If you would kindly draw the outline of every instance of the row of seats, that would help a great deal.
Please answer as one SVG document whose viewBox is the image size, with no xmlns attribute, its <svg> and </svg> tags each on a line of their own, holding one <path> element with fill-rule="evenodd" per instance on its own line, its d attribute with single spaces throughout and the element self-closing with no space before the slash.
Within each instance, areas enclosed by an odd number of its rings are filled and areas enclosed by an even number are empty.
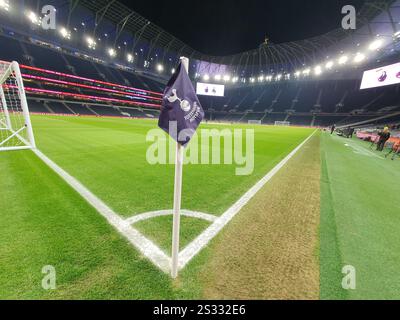
<svg viewBox="0 0 400 320">
<path fill-rule="evenodd" d="M 228 87 L 226 91 L 226 96 L 222 98 L 201 97 L 200 99 L 205 109 L 212 109 L 218 111 L 226 111 L 234 109 L 239 112 L 243 112 L 250 110 L 257 112 L 262 112 L 268 110 L 272 110 L 275 112 L 284 112 L 287 110 L 294 110 L 300 113 L 307 113 L 317 109 L 325 113 L 348 113 L 358 110 L 363 110 L 366 112 L 376 112 L 385 107 L 395 106 L 399 109 L 400 86 L 394 86 L 384 87 L 366 90 L 360 90 L 360 80 L 338 80 L 326 81 L 328 80 L 316 81 L 308 81 L 290 82 L 259 85 L 252 87 L 245 87 L 232 89 Z"/>
</svg>

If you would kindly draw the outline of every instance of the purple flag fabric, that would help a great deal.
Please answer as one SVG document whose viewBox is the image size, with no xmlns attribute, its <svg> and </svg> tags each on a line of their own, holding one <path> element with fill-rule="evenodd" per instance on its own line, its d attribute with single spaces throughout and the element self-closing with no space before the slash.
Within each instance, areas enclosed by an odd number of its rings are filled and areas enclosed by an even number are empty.
<svg viewBox="0 0 400 320">
<path fill-rule="evenodd" d="M 175 74 L 172 77 L 168 83 L 164 93 L 162 104 L 161 113 L 159 119 L 159 127 L 165 131 L 176 141 L 185 147 L 190 141 L 204 117 L 204 111 L 199 101 L 192 83 L 184 66 L 180 63 Z"/>
</svg>

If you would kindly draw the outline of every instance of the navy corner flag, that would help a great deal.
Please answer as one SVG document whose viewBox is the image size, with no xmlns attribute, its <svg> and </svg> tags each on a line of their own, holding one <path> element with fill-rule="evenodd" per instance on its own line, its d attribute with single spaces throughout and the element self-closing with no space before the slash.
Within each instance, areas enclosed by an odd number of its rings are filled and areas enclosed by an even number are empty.
<svg viewBox="0 0 400 320">
<path fill-rule="evenodd" d="M 200 103 L 188 74 L 182 63 L 180 63 L 175 74 L 172 77 L 168 83 L 164 93 L 162 104 L 161 113 L 159 119 L 159 127 L 165 131 L 176 141 L 185 147 L 190 141 L 204 117 L 204 112 Z"/>
</svg>

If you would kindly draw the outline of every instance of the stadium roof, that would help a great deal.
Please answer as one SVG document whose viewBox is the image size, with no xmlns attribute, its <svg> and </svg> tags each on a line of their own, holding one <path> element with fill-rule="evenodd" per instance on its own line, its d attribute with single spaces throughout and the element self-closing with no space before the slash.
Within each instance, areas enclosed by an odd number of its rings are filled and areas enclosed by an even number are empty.
<svg viewBox="0 0 400 320">
<path fill-rule="evenodd" d="M 327 53 L 327 49 L 343 40 L 354 32 L 353 30 L 345 30 L 340 28 L 319 36 L 298 41 L 275 44 L 262 45 L 258 48 L 249 51 L 227 56 L 213 56 L 204 54 L 191 47 L 171 34 L 118 1 L 114 0 L 74 0 L 71 2 L 78 2 L 95 13 L 96 17 L 96 24 L 100 24 L 104 18 L 114 23 L 118 26 L 119 32 L 123 30 L 133 34 L 135 38 L 144 39 L 148 41 L 152 47 L 160 47 L 170 51 L 196 59 L 220 64 L 244 66 L 257 64 L 266 65 L 292 64 L 294 66 L 305 63 L 319 58 Z M 384 1 L 371 0 L 366 2 L 362 8 L 358 13 L 358 30 L 366 25 L 375 17 L 384 10 L 386 10 L 394 1 L 390 0 Z"/>
</svg>

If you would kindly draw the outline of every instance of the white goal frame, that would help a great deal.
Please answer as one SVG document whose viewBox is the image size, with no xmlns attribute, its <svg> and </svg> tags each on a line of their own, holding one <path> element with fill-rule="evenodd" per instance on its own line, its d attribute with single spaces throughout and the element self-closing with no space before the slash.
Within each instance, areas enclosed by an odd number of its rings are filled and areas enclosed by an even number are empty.
<svg viewBox="0 0 400 320">
<path fill-rule="evenodd" d="M 288 121 L 275 121 L 274 125 L 277 126 L 289 126 L 292 124 Z"/>
<path fill-rule="evenodd" d="M 31 122 L 29 112 L 24 86 L 19 64 L 15 61 L 11 62 L 0 61 L 0 117 L 0 144 L 0 151 L 8 151 L 15 150 L 32 149 L 36 148 L 36 145 Z M 14 140 L 18 139 L 19 145 L 10 145 L 8 144 Z M 20 121 L 13 121 L 14 118 L 19 116 L 21 117 Z M 8 132 L 7 135 L 1 135 L 2 131 Z M 8 95 L 11 90 L 14 96 Z M 13 101 L 15 105 L 11 105 Z"/>
</svg>

